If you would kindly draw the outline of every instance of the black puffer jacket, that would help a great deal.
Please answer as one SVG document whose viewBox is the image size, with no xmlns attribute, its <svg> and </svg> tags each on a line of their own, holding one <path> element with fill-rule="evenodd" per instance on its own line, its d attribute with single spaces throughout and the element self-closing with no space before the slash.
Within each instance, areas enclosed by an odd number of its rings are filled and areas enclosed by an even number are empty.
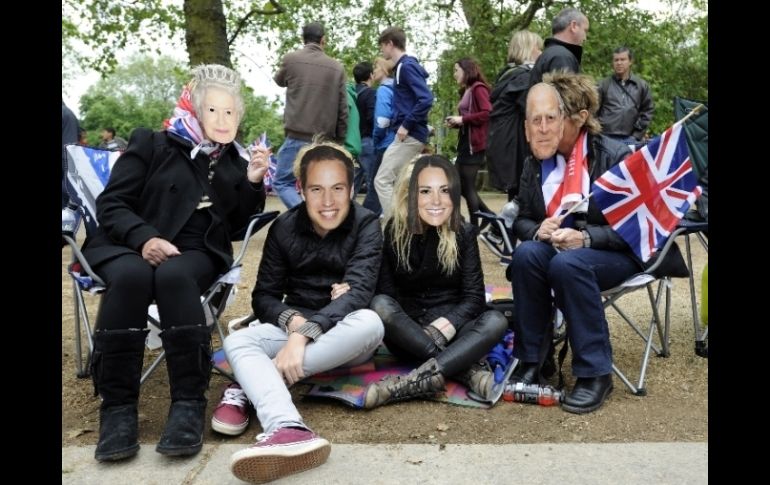
<svg viewBox="0 0 770 485">
<path fill-rule="evenodd" d="M 476 236 L 476 229 L 468 223 L 462 225 L 457 234 L 459 265 L 452 275 L 448 276 L 442 272 L 438 259 L 438 249 L 439 237 L 435 228 L 428 229 L 425 234 L 413 237 L 409 252 L 410 272 L 398 265 L 395 249 L 391 236 L 390 226 L 386 227 L 382 266 L 378 288 L 378 293 L 386 294 L 396 299 L 408 315 L 416 320 L 427 314 L 431 314 L 431 318 L 446 317 L 458 331 L 463 325 L 479 316 L 485 309 L 485 293 L 483 275 Z"/>
<path fill-rule="evenodd" d="M 265 243 L 257 278 L 257 282 L 252 294 L 252 307 L 257 318 L 263 322 L 277 324 L 278 316 L 285 310 L 291 308 L 301 311 L 304 317 L 320 325 L 323 331 L 327 331 L 348 314 L 356 310 L 367 308 L 374 294 L 382 256 L 382 233 L 377 215 L 352 201 L 349 214 L 339 227 L 331 231 L 323 238 L 315 234 L 304 202 L 277 217 L 271 225 Z M 350 285 L 350 290 L 335 300 L 331 300 L 331 284 L 345 282 Z"/>
<path fill-rule="evenodd" d="M 520 212 L 514 223 L 514 232 L 520 240 L 532 240 L 546 216 L 541 177 L 541 162 L 530 155 L 525 163 L 519 192 Z M 591 240 L 591 248 L 626 252 L 639 264 L 640 270 L 649 267 L 656 261 L 655 256 L 645 263 L 640 260 L 621 237 L 610 227 L 601 211 L 591 197 L 589 201 L 588 213 L 574 213 L 575 229 L 584 229 L 589 233 Z M 630 153 L 628 146 L 602 135 L 592 135 L 588 134 L 588 168 L 591 184 L 611 167 L 625 159 Z M 678 248 L 675 244 L 656 274 L 682 277 L 687 276 L 687 271 Z"/>
</svg>

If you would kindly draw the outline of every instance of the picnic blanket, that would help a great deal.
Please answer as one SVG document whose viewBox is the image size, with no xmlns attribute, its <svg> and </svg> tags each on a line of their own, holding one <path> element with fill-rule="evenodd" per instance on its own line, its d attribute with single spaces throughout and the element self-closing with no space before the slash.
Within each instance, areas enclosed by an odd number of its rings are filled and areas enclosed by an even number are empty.
<svg viewBox="0 0 770 485">
<path fill-rule="evenodd" d="M 355 408 L 362 408 L 365 390 L 370 383 L 375 382 L 388 375 L 406 375 L 414 368 L 414 364 L 397 360 L 382 344 L 376 351 L 374 356 L 370 361 L 354 367 L 338 368 L 306 378 L 300 383 L 312 385 L 305 395 L 317 398 L 330 398 L 339 400 Z M 487 358 L 496 375 L 496 382 L 492 399 L 485 400 L 471 392 L 462 384 L 450 379 L 446 380 L 446 393 L 434 396 L 432 400 L 463 406 L 487 409 L 491 407 L 501 398 L 505 386 L 518 360 L 512 357 L 513 343 L 513 332 L 508 329 L 502 341 L 491 350 Z M 222 349 L 213 354 L 212 362 L 221 370 L 231 375 L 232 371 Z"/>
<path fill-rule="evenodd" d="M 340 368 L 312 376 L 304 381 L 314 385 L 306 395 L 316 397 L 337 399 L 355 408 L 362 408 L 365 390 L 370 383 L 375 382 L 388 375 L 407 375 L 415 366 L 396 359 L 384 346 L 379 346 L 373 359 L 362 365 L 350 368 Z M 450 379 L 446 380 L 446 393 L 434 396 L 432 400 L 463 406 L 479 408 L 490 408 L 500 399 L 504 386 L 511 374 L 515 365 L 515 360 L 511 355 L 513 343 L 513 334 L 509 331 L 503 341 L 496 348 L 497 358 L 496 375 L 500 381 L 495 386 L 492 399 L 485 401 L 469 391 L 463 384 Z"/>
</svg>

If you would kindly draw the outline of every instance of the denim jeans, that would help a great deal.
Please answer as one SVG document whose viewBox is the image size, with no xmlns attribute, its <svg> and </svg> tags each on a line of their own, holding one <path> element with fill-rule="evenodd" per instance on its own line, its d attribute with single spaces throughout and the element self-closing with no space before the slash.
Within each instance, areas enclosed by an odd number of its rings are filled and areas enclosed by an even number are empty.
<svg viewBox="0 0 770 485">
<path fill-rule="evenodd" d="M 269 323 L 259 325 L 236 331 L 226 338 L 224 344 L 225 352 L 238 382 L 254 406 L 258 418 L 265 433 L 269 433 L 278 428 L 290 426 L 306 427 L 292 400 L 290 392 L 272 360 L 286 344 L 288 337 L 285 331 Z M 306 377 L 338 367 L 359 365 L 371 359 L 383 338 L 384 332 L 382 321 L 372 310 L 364 309 L 349 313 L 331 329 L 305 347 L 303 370 Z"/>
<path fill-rule="evenodd" d="M 295 159 L 300 149 L 310 142 L 295 139 L 287 136 L 279 150 L 276 157 L 277 161 L 276 174 L 273 183 L 273 188 L 286 207 L 290 209 L 302 202 L 296 188 L 296 179 L 293 172 L 293 167 Z"/>
<path fill-rule="evenodd" d="M 514 355 L 524 362 L 538 362 L 540 346 L 547 333 L 548 326 L 553 324 L 553 311 L 554 305 L 563 312 L 567 325 L 567 334 L 572 353 L 572 374 L 577 377 L 595 377 L 612 373 L 612 355 L 608 326 L 600 293 L 617 285 L 640 270 L 639 265 L 627 254 L 615 251 L 582 248 L 558 252 L 549 244 L 537 241 L 524 241 L 513 253 L 511 267 L 512 283 L 516 314 Z"/>
</svg>

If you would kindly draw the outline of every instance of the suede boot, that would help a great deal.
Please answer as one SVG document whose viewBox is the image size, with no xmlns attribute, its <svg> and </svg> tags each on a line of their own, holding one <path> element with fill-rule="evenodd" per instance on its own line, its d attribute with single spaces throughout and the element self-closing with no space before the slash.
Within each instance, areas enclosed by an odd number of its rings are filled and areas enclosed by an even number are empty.
<svg viewBox="0 0 770 485">
<path fill-rule="evenodd" d="M 197 454 L 201 450 L 205 422 L 206 400 L 205 393 L 209 383 L 212 365 L 211 360 L 211 337 L 209 329 L 204 326 L 171 327 L 160 334 L 166 354 L 166 360 L 172 400 L 166 424 L 156 449 L 159 453 L 172 456 L 185 456 Z"/>
<path fill-rule="evenodd" d="M 445 380 L 435 359 L 431 358 L 419 367 L 405 376 L 388 376 L 378 382 L 370 384 L 367 388 L 364 400 L 364 408 L 369 409 L 393 402 L 429 396 L 445 391 Z"/>
<path fill-rule="evenodd" d="M 137 407 L 144 350 L 147 329 L 130 329 L 128 330 L 109 330 L 97 331 L 94 335 L 94 351 L 91 370 L 94 384 L 95 394 L 101 396 L 99 438 L 95 452 L 95 458 L 99 461 L 117 461 L 136 455 L 140 447 L 138 443 L 138 414 Z"/>
</svg>

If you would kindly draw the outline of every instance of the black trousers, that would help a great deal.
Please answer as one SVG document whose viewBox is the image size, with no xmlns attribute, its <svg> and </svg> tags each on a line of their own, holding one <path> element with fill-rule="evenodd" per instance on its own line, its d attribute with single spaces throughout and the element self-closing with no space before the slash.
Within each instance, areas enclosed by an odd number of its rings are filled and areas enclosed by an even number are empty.
<svg viewBox="0 0 770 485">
<path fill-rule="evenodd" d="M 214 283 L 217 273 L 217 269 L 213 258 L 202 250 L 185 250 L 181 255 L 170 258 L 157 267 L 153 267 L 138 254 L 125 254 L 105 262 L 94 268 L 95 272 L 105 281 L 107 288 L 102 297 L 96 325 L 98 330 L 114 330 L 146 327 L 148 306 L 154 301 L 157 305 L 162 329 L 167 329 L 173 326 L 205 325 L 205 317 L 199 296 Z"/>
<path fill-rule="evenodd" d="M 500 312 L 493 310 L 486 311 L 476 318 L 462 325 L 455 336 L 443 350 L 436 346 L 433 340 L 423 331 L 423 327 L 428 325 L 438 316 L 429 311 L 419 322 L 408 316 L 396 300 L 386 295 L 376 295 L 372 301 L 371 307 L 383 320 L 385 331 L 384 342 L 390 351 L 400 358 L 421 363 L 435 356 L 443 375 L 451 377 L 468 369 L 473 363 L 477 362 L 489 352 L 496 343 L 500 342 L 508 326 L 507 320 Z"/>
</svg>

